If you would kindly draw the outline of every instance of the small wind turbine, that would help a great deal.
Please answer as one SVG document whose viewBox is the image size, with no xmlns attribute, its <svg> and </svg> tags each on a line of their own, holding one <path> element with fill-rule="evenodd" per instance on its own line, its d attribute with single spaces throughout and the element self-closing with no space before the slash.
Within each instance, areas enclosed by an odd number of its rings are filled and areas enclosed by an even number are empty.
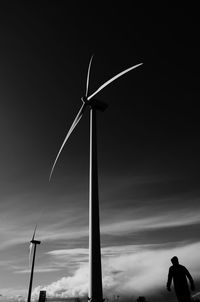
<svg viewBox="0 0 200 302">
<path fill-rule="evenodd" d="M 27 302 L 31 302 L 31 298 L 32 288 L 33 278 L 34 270 L 35 260 L 36 250 L 37 244 L 39 244 L 42 242 L 40 241 L 35 240 L 35 235 L 37 227 L 37 224 L 34 230 L 32 240 L 30 242 L 30 248 L 29 259 L 29 263 L 30 263 L 32 251 L 32 248 L 34 248 L 33 253 L 32 264 L 31 268 L 31 272 L 29 286 Z"/>
<path fill-rule="evenodd" d="M 126 73 L 138 67 L 144 63 L 137 64 L 119 73 L 107 81 L 102 85 L 94 92 L 88 96 L 89 88 L 89 82 L 91 65 L 93 57 L 92 55 L 89 63 L 87 75 L 85 96 L 81 98 L 82 102 L 82 105 L 69 130 L 62 144 L 56 157 L 53 165 L 51 170 L 49 180 L 51 179 L 54 169 L 63 148 L 71 134 L 81 119 L 87 107 L 89 107 L 90 115 L 90 152 L 89 187 L 89 269 L 90 273 L 89 280 L 89 287 L 88 300 L 95 302 L 103 302 L 102 283 L 101 260 L 100 234 L 99 211 L 98 181 L 97 149 L 97 141 L 96 118 L 96 111 L 98 110 L 103 111 L 107 108 L 107 104 L 101 101 L 94 99 L 94 96 L 112 82 Z"/>
</svg>

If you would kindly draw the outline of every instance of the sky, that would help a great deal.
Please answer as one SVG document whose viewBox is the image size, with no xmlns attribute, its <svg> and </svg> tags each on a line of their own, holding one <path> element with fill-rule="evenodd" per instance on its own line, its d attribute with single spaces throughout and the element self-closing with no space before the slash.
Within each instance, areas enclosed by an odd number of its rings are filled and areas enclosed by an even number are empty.
<svg viewBox="0 0 200 302">
<path fill-rule="evenodd" d="M 196 283 L 195 295 L 200 291 L 199 237 L 200 229 L 200 188 L 199 95 L 200 59 L 198 10 L 195 6 L 159 4 L 134 4 L 128 1 L 79 2 L 74 0 L 72 4 L 67 1 L 1 1 L 0 9 L 0 162 L 0 301 L 26 301 L 30 274 L 29 259 L 29 244 L 36 224 L 38 225 L 36 238 L 42 242 L 37 249 L 35 272 L 33 286 L 33 299 L 38 300 L 39 290 L 47 290 L 47 296 L 53 300 L 87 295 L 88 289 L 88 186 L 89 164 L 89 116 L 87 111 L 61 154 L 50 183 L 49 176 L 54 159 L 81 104 L 81 99 L 85 91 L 87 70 L 90 57 L 94 54 L 91 70 L 90 93 L 117 73 L 142 61 L 143 65 L 125 75 L 108 86 L 97 95 L 98 99 L 106 102 L 109 106 L 104 113 L 98 112 L 98 149 L 100 210 L 103 286 L 104 297 L 114 301 L 118 294 L 121 301 L 146 296 L 149 301 L 176 301 L 174 292 L 166 292 L 167 276 L 171 258 L 176 254 L 192 275 Z"/>
</svg>

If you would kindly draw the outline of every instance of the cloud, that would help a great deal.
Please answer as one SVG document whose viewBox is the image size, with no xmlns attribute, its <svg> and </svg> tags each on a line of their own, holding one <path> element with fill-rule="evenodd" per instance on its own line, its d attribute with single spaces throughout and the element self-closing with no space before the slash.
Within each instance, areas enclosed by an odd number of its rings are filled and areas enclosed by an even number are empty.
<svg viewBox="0 0 200 302">
<path fill-rule="evenodd" d="M 88 227 L 83 227 L 80 229 L 76 226 L 66 225 L 66 219 L 59 217 L 61 210 L 53 213 L 49 214 L 49 216 L 54 218 L 54 222 L 38 227 L 37 234 L 37 238 L 43 241 L 51 241 L 63 239 L 71 239 L 84 237 L 88 235 Z M 16 221 L 12 222 L 8 222 L 3 220 L 0 224 L 1 236 L 1 243 L 0 250 L 3 250 L 12 246 L 27 243 L 29 246 L 29 240 L 31 239 L 34 227 L 34 225 L 29 226 L 20 224 Z M 69 220 L 69 225 L 70 223 L 73 225 L 73 222 Z M 66 212 L 62 211 L 63 217 Z M 57 217 L 57 222 L 56 220 Z"/>
<path fill-rule="evenodd" d="M 78 248 L 74 249 L 68 249 L 56 250 L 48 252 L 47 253 L 47 254 L 52 255 L 60 256 L 65 255 L 70 255 L 74 256 L 72 255 L 83 254 L 88 254 L 88 249 L 82 248 Z"/>
<path fill-rule="evenodd" d="M 88 277 L 88 270 L 86 265 L 81 267 L 75 272 L 73 276 L 68 277 L 64 277 L 57 281 L 50 284 L 51 285 L 43 286 L 39 286 L 34 289 L 33 293 L 33 297 L 38 298 L 39 292 L 41 290 L 46 290 L 49 297 L 71 297 L 84 296 L 87 294 L 88 286 L 88 281 L 87 283 Z"/>
<path fill-rule="evenodd" d="M 168 228 L 169 229 L 173 227 L 179 227 L 190 226 L 198 225 L 200 220 L 200 213 L 197 209 L 197 211 L 185 208 L 181 210 L 175 211 L 170 211 L 163 213 L 157 213 L 153 215 L 146 216 L 140 217 L 142 215 L 138 213 L 136 217 L 133 216 L 130 220 L 129 217 L 131 213 L 127 214 L 127 219 L 125 219 L 126 214 L 121 214 L 121 219 L 116 221 L 106 222 L 101 226 L 101 235 L 126 235 L 130 233 L 134 234 L 143 231 L 147 232 L 157 230 L 161 231 Z"/>
<path fill-rule="evenodd" d="M 1 244 L 0 249 L 2 250 L 15 245 L 23 244 L 31 238 L 35 223 L 39 221 L 38 233 L 39 239 L 51 242 L 58 240 L 77 239 L 88 236 L 88 204 L 83 201 L 82 193 L 71 193 L 58 196 L 55 204 L 53 198 L 46 195 L 42 192 L 33 195 L 25 193 L 4 196 L 0 205 L 1 211 L 0 216 Z M 183 204 L 183 198 L 179 196 L 165 198 L 159 197 L 159 199 L 153 197 L 147 202 L 141 202 L 141 198 L 134 196 L 135 189 L 131 189 L 131 196 L 127 197 L 123 196 L 123 202 L 114 200 L 110 198 L 109 202 L 101 202 L 101 230 L 102 234 L 124 234 L 128 232 L 137 232 L 142 230 L 155 229 L 183 225 L 188 225 L 200 222 L 199 200 L 190 198 L 190 202 L 188 204 L 188 195 Z M 141 177 L 137 177 L 128 179 L 122 176 L 118 179 L 115 178 L 111 180 L 111 185 L 104 189 L 108 194 L 103 193 L 103 199 L 107 199 L 110 193 L 106 191 L 126 188 L 127 181 L 129 187 L 136 186 L 147 183 L 148 184 L 166 181 L 161 176 Z M 44 207 L 48 199 L 48 210 Z M 58 211 L 57 204 L 61 205 Z M 40 208 L 44 201 L 43 209 Z M 68 199 L 67 205 L 63 206 Z M 139 188 L 142 192 L 146 190 Z M 35 206 L 35 199 L 37 201 Z"/>
<path fill-rule="evenodd" d="M 43 268 L 36 268 L 34 269 L 34 273 L 44 273 L 51 272 L 60 271 L 60 268 L 45 267 Z M 30 274 L 30 269 L 26 269 L 22 270 L 20 270 L 13 272 L 16 274 Z"/>
<path fill-rule="evenodd" d="M 195 279 L 197 277 L 200 269 L 199 258 L 199 253 L 200 243 L 196 243 L 194 244 L 184 244 L 184 245 L 171 248 L 167 248 L 166 244 L 164 245 L 124 246 L 104 248 L 102 250 L 102 262 L 104 297 L 109 296 L 114 294 L 135 296 L 152 294 L 160 290 L 164 292 L 165 290 L 167 279 L 168 269 L 171 264 L 170 260 L 172 256 L 177 255 L 181 263 L 187 267 Z M 35 288 L 33 293 L 36 299 L 38 296 L 40 290 L 46 290 L 48 297 L 68 297 L 87 296 L 88 292 L 88 263 L 80 263 L 79 268 L 70 276 L 64 277 L 57 281 L 45 286 L 42 285 Z M 73 255 L 78 261 L 80 254 L 86 254 L 86 249 L 73 249 L 69 250 L 61 250 L 48 252 L 55 258 L 66 255 Z"/>
<path fill-rule="evenodd" d="M 1 288 L 0 302 L 25 302 L 26 300 L 26 298 L 23 298 L 27 296 L 27 290 L 25 290 L 21 288 L 15 289 L 11 288 L 7 287 L 9 288 Z"/>
</svg>

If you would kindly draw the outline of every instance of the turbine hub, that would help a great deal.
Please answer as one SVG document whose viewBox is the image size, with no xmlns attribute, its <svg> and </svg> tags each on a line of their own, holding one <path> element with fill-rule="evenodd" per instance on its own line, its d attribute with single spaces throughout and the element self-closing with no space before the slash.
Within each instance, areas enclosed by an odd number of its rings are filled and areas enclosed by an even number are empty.
<svg viewBox="0 0 200 302">
<path fill-rule="evenodd" d="M 82 102 L 85 103 L 89 103 L 89 102 L 86 96 L 82 96 L 84 97 L 81 97 Z"/>
</svg>

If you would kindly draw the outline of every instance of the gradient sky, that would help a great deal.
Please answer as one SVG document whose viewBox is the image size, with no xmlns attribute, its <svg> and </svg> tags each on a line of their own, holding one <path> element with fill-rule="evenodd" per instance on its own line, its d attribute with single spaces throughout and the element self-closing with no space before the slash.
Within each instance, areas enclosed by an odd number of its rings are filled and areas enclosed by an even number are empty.
<svg viewBox="0 0 200 302">
<path fill-rule="evenodd" d="M 42 240 L 42 244 L 38 246 L 34 282 L 34 297 L 38 297 L 39 290 L 46 289 L 49 297 L 87 296 L 88 280 L 88 181 L 89 121 L 87 112 L 68 142 L 57 164 L 51 183 L 48 182 L 49 174 L 57 152 L 81 104 L 80 97 L 84 94 L 88 62 L 92 53 L 95 57 L 92 64 L 90 87 L 92 92 L 105 81 L 122 70 L 140 62 L 145 63 L 98 93 L 98 99 L 108 102 L 109 108 L 98 116 L 99 173 L 102 260 L 104 297 L 118 295 L 131 298 L 144 295 L 150 300 L 175 301 L 174 293 L 166 293 L 165 286 L 171 257 L 177 255 L 182 263 L 189 269 L 197 284 L 196 294 L 200 290 L 199 283 L 200 260 L 199 256 L 200 240 L 200 180 L 199 97 L 200 59 L 198 11 L 196 7 L 170 7 L 166 4 L 142 6 L 123 2 L 87 2 L 49 1 L 34 2 L 30 1 L 6 1 L 0 4 L 0 88 L 1 93 L 0 110 L 0 278 L 0 301 L 26 299 L 30 272 L 28 258 L 29 244 L 35 225 L 38 224 L 37 239 Z"/>
</svg>

